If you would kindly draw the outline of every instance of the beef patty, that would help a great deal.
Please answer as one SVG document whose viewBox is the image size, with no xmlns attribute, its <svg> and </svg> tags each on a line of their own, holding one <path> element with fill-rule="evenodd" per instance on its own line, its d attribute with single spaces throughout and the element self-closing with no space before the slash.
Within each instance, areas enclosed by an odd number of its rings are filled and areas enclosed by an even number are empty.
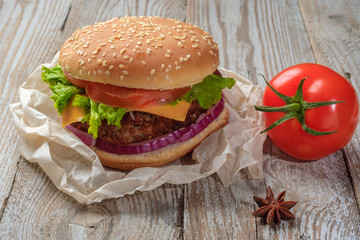
<svg viewBox="0 0 360 240">
<path fill-rule="evenodd" d="M 128 144 L 152 139 L 175 131 L 191 125 L 196 122 L 196 121 L 202 113 L 207 112 L 195 100 L 191 104 L 188 112 L 185 121 L 178 121 L 171 119 L 148 113 L 135 111 L 126 113 L 121 121 L 121 129 L 114 125 L 108 125 L 105 119 L 103 120 L 101 125 L 98 130 L 98 137 L 111 144 L 120 145 Z M 86 132 L 89 127 L 87 123 L 76 122 L 71 124 L 72 126 Z"/>
</svg>

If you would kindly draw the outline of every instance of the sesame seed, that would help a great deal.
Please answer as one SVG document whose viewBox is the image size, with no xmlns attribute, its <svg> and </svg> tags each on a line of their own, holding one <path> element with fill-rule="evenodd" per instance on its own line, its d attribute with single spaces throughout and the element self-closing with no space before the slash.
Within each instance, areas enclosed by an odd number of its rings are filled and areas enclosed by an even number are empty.
<svg viewBox="0 0 360 240">
<path fill-rule="evenodd" d="M 175 65 L 178 65 L 179 64 L 176 60 L 175 63 Z"/>
<path fill-rule="evenodd" d="M 116 53 L 113 53 L 113 57 L 116 58 Z"/>
<path fill-rule="evenodd" d="M 109 70 L 112 70 L 113 69 L 113 65 L 110 65 L 109 68 Z"/>
<path fill-rule="evenodd" d="M 166 79 L 170 82 L 172 82 L 171 78 L 167 75 L 166 74 Z"/>
<path fill-rule="evenodd" d="M 82 70 L 80 68 L 79 73 L 81 76 L 82 74 Z"/>
<path fill-rule="evenodd" d="M 130 57 L 129 61 L 131 62 L 129 63 L 133 62 L 133 57 Z"/>
<path fill-rule="evenodd" d="M 126 50 L 126 48 L 122 48 L 124 49 L 121 49 L 120 54 L 123 54 Z"/>
<path fill-rule="evenodd" d="M 178 70 L 182 67 L 180 66 L 176 66 L 175 69 Z"/>
<path fill-rule="evenodd" d="M 169 68 L 166 68 L 165 72 L 168 73 L 169 72 Z"/>
<path fill-rule="evenodd" d="M 109 70 L 106 70 L 105 73 L 106 75 L 110 76 L 111 74 Z"/>
<path fill-rule="evenodd" d="M 85 61 L 82 60 L 80 64 L 82 67 L 85 63 Z"/>
<path fill-rule="evenodd" d="M 186 58 L 190 58 L 191 56 L 189 53 L 186 57 Z"/>
<path fill-rule="evenodd" d="M 202 53 L 198 52 L 198 55 L 201 56 L 201 54 Z"/>
<path fill-rule="evenodd" d="M 102 59 L 98 59 L 97 61 L 97 65 L 98 63 L 99 65 L 103 63 L 103 60 Z"/>
<path fill-rule="evenodd" d="M 146 76 L 146 80 L 149 82 L 151 80 L 149 76 Z"/>
<path fill-rule="evenodd" d="M 168 54 L 163 55 L 168 58 L 170 58 L 170 55 Z"/>
<path fill-rule="evenodd" d="M 124 80 L 124 76 L 122 74 L 120 77 L 121 82 L 122 81 Z"/>
<path fill-rule="evenodd" d="M 212 55 L 214 55 L 214 51 L 213 53 L 210 49 L 209 53 Z"/>
<path fill-rule="evenodd" d="M 172 67 L 171 64 L 170 66 L 169 64 L 168 67 L 171 71 Z"/>
<path fill-rule="evenodd" d="M 121 64 L 119 66 L 120 69 L 124 68 L 124 66 L 125 65 Z"/>
<path fill-rule="evenodd" d="M 125 75 L 128 75 L 128 71 L 123 71 L 121 72 Z"/>
<path fill-rule="evenodd" d="M 180 62 L 183 62 L 183 57 L 180 57 Z"/>
<path fill-rule="evenodd" d="M 145 67 L 146 63 L 145 61 L 141 61 L 141 62 Z"/>
<path fill-rule="evenodd" d="M 88 61 L 89 64 L 91 61 L 91 59 L 89 57 L 87 61 Z"/>
<path fill-rule="evenodd" d="M 102 55 L 104 58 L 106 56 L 106 52 L 105 51 Z"/>
<path fill-rule="evenodd" d="M 172 54 L 172 51 L 169 49 L 167 49 L 167 52 L 170 54 Z"/>
<path fill-rule="evenodd" d="M 112 49 L 116 49 L 115 48 L 112 44 L 111 47 Z"/>
<path fill-rule="evenodd" d="M 130 58 L 128 55 L 124 55 L 123 58 L 126 60 Z"/>
<path fill-rule="evenodd" d="M 165 68 L 165 64 L 161 64 L 161 69 L 164 69 Z"/>
<path fill-rule="evenodd" d="M 155 73 L 155 69 L 152 69 L 150 73 L 152 75 L 156 74 Z"/>
</svg>

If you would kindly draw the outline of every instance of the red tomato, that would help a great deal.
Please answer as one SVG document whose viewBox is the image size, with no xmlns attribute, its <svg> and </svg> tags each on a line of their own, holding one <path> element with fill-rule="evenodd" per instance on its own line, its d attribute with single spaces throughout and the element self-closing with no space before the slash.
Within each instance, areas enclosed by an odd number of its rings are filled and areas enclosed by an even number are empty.
<svg viewBox="0 0 360 240">
<path fill-rule="evenodd" d="M 352 86 L 345 78 L 334 71 L 322 65 L 309 63 L 296 65 L 284 70 L 274 77 L 270 82 L 274 89 L 287 96 L 294 96 L 300 81 L 305 77 L 309 76 L 305 81 L 303 87 L 303 97 L 305 102 L 334 101 L 344 101 L 346 102 L 310 109 L 305 111 L 305 122 L 307 126 L 318 131 L 332 131 L 337 130 L 337 132 L 328 135 L 316 136 L 306 133 L 297 119 L 291 119 L 268 131 L 268 134 L 274 144 L 287 154 L 296 158 L 306 160 L 314 160 L 319 159 L 343 148 L 351 139 L 356 129 L 359 119 L 359 101 L 356 92 Z M 285 105 L 283 101 L 268 87 L 265 88 L 263 100 L 263 105 L 276 107 Z M 283 117 L 286 113 L 278 112 L 264 112 L 266 126 Z"/>
<path fill-rule="evenodd" d="M 64 74 L 69 81 L 76 86 L 80 87 L 81 88 L 85 88 L 86 86 L 87 81 L 79 79 L 76 78 L 71 76 L 67 73 L 63 71 Z"/>
<path fill-rule="evenodd" d="M 116 86 L 113 85 L 89 82 L 86 86 L 86 93 L 93 101 L 103 103 L 111 106 L 129 108 L 141 108 L 159 105 L 169 103 L 184 95 L 184 94 L 190 90 L 190 87 L 181 88 L 168 90 L 155 90 L 135 89 Z"/>
<path fill-rule="evenodd" d="M 152 90 L 129 88 L 87 81 L 75 78 L 64 72 L 68 80 L 78 87 L 85 88 L 86 92 L 90 99 L 96 102 L 106 104 L 110 106 L 128 108 L 141 108 L 155 106 L 168 103 L 174 101 L 183 95 L 190 90 L 190 87 L 179 88 L 175 89 L 167 90 Z"/>
</svg>

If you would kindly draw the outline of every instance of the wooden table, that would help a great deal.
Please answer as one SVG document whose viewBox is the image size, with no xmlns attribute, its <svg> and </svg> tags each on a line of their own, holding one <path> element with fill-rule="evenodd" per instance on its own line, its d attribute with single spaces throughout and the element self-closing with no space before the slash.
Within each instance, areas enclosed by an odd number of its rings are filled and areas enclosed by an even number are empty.
<svg viewBox="0 0 360 240">
<path fill-rule="evenodd" d="M 41 63 L 49 62 L 65 40 L 79 27 L 118 16 L 133 15 L 155 15 L 174 18 L 195 24 L 208 31 L 218 42 L 221 54 L 221 66 L 239 73 L 264 88 L 264 82 L 256 74 L 261 73 L 270 79 L 283 69 L 295 64 L 305 62 L 315 62 L 328 66 L 346 77 L 360 93 L 360 0 L 291 0 L 257 1 L 235 0 L 231 1 L 207 0 L 90 1 L 0 0 L 0 6 L 0 134 L 0 233 L 1 239 L 360 239 L 360 128 L 349 144 L 344 149 L 318 161 L 307 163 L 284 161 L 290 158 L 274 146 L 269 139 L 265 142 L 264 165 L 265 178 L 261 180 L 248 180 L 244 173 L 239 173 L 230 187 L 224 187 L 216 175 L 185 185 L 164 185 L 152 191 L 140 193 L 91 205 L 83 205 L 57 189 L 37 164 L 29 163 L 19 155 L 19 147 L 22 140 L 15 131 L 8 104 L 19 100 L 17 90 L 26 77 Z M 265 196 L 266 186 L 271 186 L 276 194 L 283 190 L 287 191 L 286 199 L 300 201 L 291 211 L 296 215 L 295 221 L 283 222 L 276 228 L 269 227 L 261 220 L 253 217 L 252 213 L 257 207 L 252 199 L 253 195 Z"/>
</svg>

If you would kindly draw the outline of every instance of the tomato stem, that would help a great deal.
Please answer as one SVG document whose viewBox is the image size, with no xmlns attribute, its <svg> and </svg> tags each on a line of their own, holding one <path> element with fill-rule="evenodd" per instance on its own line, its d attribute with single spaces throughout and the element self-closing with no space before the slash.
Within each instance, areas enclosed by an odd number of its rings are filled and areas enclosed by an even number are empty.
<svg viewBox="0 0 360 240">
<path fill-rule="evenodd" d="M 297 103 L 293 103 L 279 107 L 275 107 L 261 106 L 254 106 L 256 110 L 266 112 L 286 112 L 284 113 L 299 111 L 301 109 L 301 105 Z"/>
<path fill-rule="evenodd" d="M 304 101 L 303 96 L 303 88 L 304 82 L 309 76 L 302 79 L 299 84 L 296 92 L 293 97 L 287 96 L 279 92 L 271 86 L 264 76 L 260 74 L 263 78 L 270 89 L 280 98 L 286 103 L 285 105 L 280 107 L 262 106 L 254 106 L 256 110 L 264 112 L 282 112 L 286 113 L 283 117 L 274 122 L 263 131 L 262 133 L 270 130 L 281 124 L 286 121 L 292 119 L 297 119 L 300 123 L 304 131 L 311 135 L 318 136 L 332 134 L 338 131 L 330 131 L 326 132 L 320 131 L 315 130 L 307 126 L 305 122 L 305 114 L 306 110 L 320 107 L 346 102 L 344 101 L 328 101 L 312 102 L 308 102 Z"/>
</svg>

